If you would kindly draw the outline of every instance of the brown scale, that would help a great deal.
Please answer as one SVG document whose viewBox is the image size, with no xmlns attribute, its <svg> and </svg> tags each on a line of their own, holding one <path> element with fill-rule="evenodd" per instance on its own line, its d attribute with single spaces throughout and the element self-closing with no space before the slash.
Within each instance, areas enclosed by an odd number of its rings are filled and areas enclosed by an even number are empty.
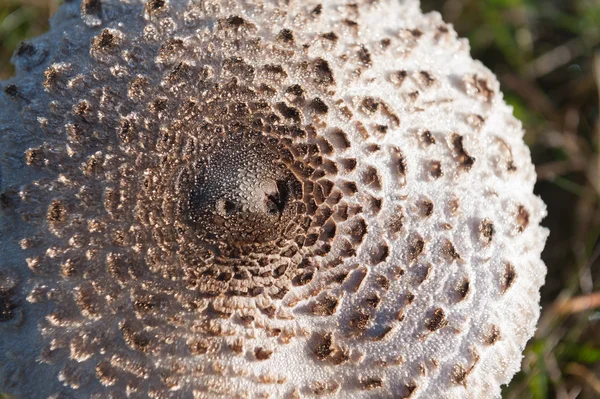
<svg viewBox="0 0 600 399">
<path fill-rule="evenodd" d="M 26 164 L 29 166 L 44 166 L 46 158 L 42 147 L 37 147 L 35 148 L 31 148 L 25 151 L 25 156 Z"/>
<path fill-rule="evenodd" d="M 414 233 L 409 240 L 409 245 L 408 258 L 409 262 L 413 262 L 418 259 L 418 258 L 424 251 L 425 243 L 422 237 L 418 233 Z"/>
<path fill-rule="evenodd" d="M 0 291 L 0 323 L 4 323 L 9 322 L 14 319 L 17 315 L 17 305 L 13 301 L 9 292 Z"/>
<path fill-rule="evenodd" d="M 407 393 L 401 394 L 403 395 L 398 397 L 401 399 L 408 399 L 412 397 L 413 397 L 414 392 L 415 394 L 418 388 L 418 386 L 414 381 L 412 382 L 404 385 L 404 391 Z"/>
<path fill-rule="evenodd" d="M 500 284 L 502 293 L 505 293 L 514 283 L 517 277 L 517 275 L 515 269 L 513 265 L 509 263 L 506 263 L 505 268 L 505 269 L 501 278 Z"/>
<path fill-rule="evenodd" d="M 459 302 L 466 298 L 470 291 L 470 281 L 466 278 L 457 283 L 455 287 L 455 291 Z"/>
<path fill-rule="evenodd" d="M 379 243 L 374 250 L 371 256 L 371 264 L 375 266 L 386 261 L 390 253 L 390 250 L 388 245 L 384 242 L 383 243 Z"/>
<path fill-rule="evenodd" d="M 374 293 L 365 298 L 365 302 L 367 305 L 367 306 L 372 308 L 375 309 L 377 308 L 381 300 L 381 298 L 378 294 Z"/>
<path fill-rule="evenodd" d="M 272 350 L 260 347 L 256 347 L 254 351 L 254 355 L 257 360 L 262 361 L 269 359 L 272 356 L 273 352 Z"/>
<path fill-rule="evenodd" d="M 334 147 L 342 151 L 346 150 L 346 149 L 350 148 L 351 144 L 349 140 L 348 139 L 347 134 L 342 130 L 338 128 L 335 129 L 330 132 L 331 141 Z"/>
<path fill-rule="evenodd" d="M 369 67 L 372 66 L 372 59 L 369 50 L 363 45 L 361 45 L 357 53 L 357 55 L 360 61 L 365 67 Z"/>
<path fill-rule="evenodd" d="M 367 166 L 362 175 L 362 182 L 367 186 L 372 189 L 380 191 L 382 187 L 381 178 L 376 168 L 372 166 Z"/>
<path fill-rule="evenodd" d="M 381 104 L 382 115 L 386 117 L 394 128 L 398 127 L 400 124 L 400 119 L 396 113 L 395 113 L 390 105 L 385 102 L 382 101 Z M 386 126 L 386 132 L 387 130 L 387 124 Z"/>
<path fill-rule="evenodd" d="M 389 75 L 389 79 L 392 83 L 398 87 L 402 86 L 408 75 L 407 71 L 403 70 L 393 72 Z"/>
<path fill-rule="evenodd" d="M 350 328 L 354 330 L 358 333 L 365 331 L 367 328 L 371 319 L 371 315 L 367 313 L 361 312 L 363 311 L 358 311 L 353 315 L 349 321 Z"/>
<path fill-rule="evenodd" d="M 44 79 L 43 86 L 47 89 L 51 91 L 62 89 L 61 84 L 63 83 L 61 78 L 66 78 L 62 75 L 62 71 L 63 72 L 59 66 L 55 65 L 51 65 L 45 70 L 44 75 Z"/>
<path fill-rule="evenodd" d="M 339 299 L 328 294 L 323 297 L 323 298 L 316 301 L 311 307 L 311 312 L 316 315 L 323 316 L 329 316 L 334 315 L 336 311 L 339 304 Z"/>
<path fill-rule="evenodd" d="M 371 116 L 378 111 L 381 104 L 380 102 L 372 97 L 366 97 L 361 101 L 360 106 L 360 110 L 368 116 Z"/>
<path fill-rule="evenodd" d="M 12 99 L 14 100 L 19 94 L 19 90 L 17 86 L 13 84 L 9 84 L 11 85 L 7 85 L 4 89 L 4 92 Z"/>
<path fill-rule="evenodd" d="M 467 387 L 467 379 L 469 375 L 473 372 L 480 359 L 478 353 L 475 351 L 473 351 L 473 358 L 474 356 L 473 364 L 469 367 L 470 366 L 465 367 L 464 365 L 460 363 L 455 365 L 452 374 L 452 380 L 455 384 L 460 385 Z"/>
<path fill-rule="evenodd" d="M 476 159 L 469 154 L 467 152 L 464 148 L 463 140 L 464 142 L 464 137 L 454 132 L 451 137 L 451 141 L 453 149 L 455 152 L 456 158 L 460 165 L 464 170 L 469 171 L 472 167 Z"/>
<path fill-rule="evenodd" d="M 294 36 L 293 32 L 289 29 L 285 28 L 287 29 L 283 29 L 277 34 L 276 38 L 277 40 L 286 44 L 293 45 L 295 42 Z"/>
<path fill-rule="evenodd" d="M 57 226 L 63 224 L 67 218 L 68 214 L 67 210 L 64 204 L 59 200 L 54 200 L 48 208 L 46 216 L 48 222 L 54 226 Z"/>
<path fill-rule="evenodd" d="M 432 132 L 428 130 L 426 130 L 422 132 L 420 136 L 422 141 L 426 144 L 428 145 L 432 145 L 436 144 L 436 140 Z"/>
<path fill-rule="evenodd" d="M 393 235 L 397 235 L 402 229 L 404 225 L 404 209 L 398 205 L 393 213 L 389 218 L 386 225 L 389 230 Z"/>
<path fill-rule="evenodd" d="M 358 243 L 362 243 L 363 240 L 367 233 L 367 222 L 361 217 L 353 219 L 348 224 L 346 229 L 347 233 L 354 242 Z"/>
<path fill-rule="evenodd" d="M 442 253 L 446 258 L 452 262 L 461 259 L 460 255 L 456 250 L 453 243 L 450 240 L 446 239 L 441 251 L 442 251 Z"/>
<path fill-rule="evenodd" d="M 383 204 L 383 198 L 378 198 L 373 196 L 369 194 L 368 193 L 365 197 L 365 203 L 367 207 L 366 209 L 373 215 L 378 215 L 382 208 Z"/>
<path fill-rule="evenodd" d="M 322 336 L 317 338 L 317 342 L 313 350 L 314 355 L 317 359 L 322 361 L 329 357 L 334 351 L 333 344 L 333 338 L 331 333 L 327 333 Z"/>
<path fill-rule="evenodd" d="M 481 241 L 483 242 L 484 246 L 488 246 L 492 241 L 493 237 L 495 233 L 495 229 L 494 225 L 491 221 L 487 219 L 483 219 L 480 223 L 479 228 L 479 232 Z"/>
<path fill-rule="evenodd" d="M 373 126 L 373 130 L 379 135 L 382 136 L 386 134 L 389 128 L 387 125 L 385 125 L 377 124 Z M 379 150 L 380 146 L 376 144 L 370 144 L 368 148 L 369 153 L 370 152 L 375 152 Z"/>
<path fill-rule="evenodd" d="M 377 275 L 375 280 L 378 285 L 384 290 L 389 290 L 390 286 L 390 282 L 388 278 L 386 276 L 382 275 Z"/>
<path fill-rule="evenodd" d="M 497 341 L 501 339 L 501 333 L 500 328 L 496 325 L 490 325 L 490 326 L 484 336 L 484 342 L 488 345 L 494 345 Z"/>
<path fill-rule="evenodd" d="M 338 382 L 334 381 L 314 381 L 310 387 L 312 393 L 318 396 L 325 396 L 332 395 L 339 391 L 341 387 Z"/>
<path fill-rule="evenodd" d="M 101 5 L 101 0 L 83 0 L 81 4 L 80 10 L 82 14 L 82 15 L 86 15 L 99 16 L 102 8 Z"/>
<path fill-rule="evenodd" d="M 345 181 L 341 183 L 341 185 L 342 189 L 345 194 L 351 196 L 357 193 L 358 192 L 358 188 L 356 183 L 352 181 Z"/>
<path fill-rule="evenodd" d="M 434 209 L 434 203 L 430 200 L 426 199 L 419 202 L 418 205 L 420 212 L 423 217 L 429 217 L 433 215 Z"/>
<path fill-rule="evenodd" d="M 329 108 L 325 102 L 320 98 L 316 97 L 309 101 L 309 107 L 315 114 L 320 115 L 324 115 L 328 113 Z"/>
<path fill-rule="evenodd" d="M 436 81 L 436 79 L 432 73 L 427 71 L 420 71 L 418 75 L 419 80 L 425 87 L 429 87 L 433 85 Z"/>
<path fill-rule="evenodd" d="M 530 215 L 526 208 L 522 205 L 518 206 L 516 222 L 517 220 L 517 230 L 520 234 L 521 233 L 528 227 L 530 219 Z"/>
<path fill-rule="evenodd" d="M 430 332 L 433 332 L 440 329 L 444 327 L 448 324 L 448 320 L 446 318 L 445 312 L 440 308 L 436 308 L 428 320 L 426 321 L 425 326 Z"/>
<path fill-rule="evenodd" d="M 379 377 L 368 377 L 366 378 L 360 379 L 360 384 L 363 390 L 367 390 L 368 391 L 377 389 L 383 387 L 384 383 L 383 379 Z"/>
<path fill-rule="evenodd" d="M 488 103 L 491 103 L 495 95 L 495 93 L 491 87 L 489 81 L 484 77 L 482 77 L 476 74 L 465 76 L 463 80 L 465 85 L 466 92 L 470 95 L 481 99 Z"/>
<path fill-rule="evenodd" d="M 391 44 L 391 39 L 389 38 L 385 38 L 379 41 L 380 45 L 380 46 L 382 50 L 386 50 Z"/>
<path fill-rule="evenodd" d="M 313 63 L 313 71 L 314 81 L 318 84 L 326 86 L 335 84 L 335 81 L 332 70 L 328 62 L 321 58 L 317 58 Z"/>
<path fill-rule="evenodd" d="M 419 265 L 416 269 L 414 273 L 415 274 L 414 279 L 414 283 L 416 286 L 420 285 L 429 277 L 431 270 L 431 266 L 432 265 L 429 264 L 425 265 Z"/>
<path fill-rule="evenodd" d="M 104 29 L 99 35 L 94 38 L 93 45 L 93 49 L 98 50 L 106 50 L 116 45 L 116 38 L 114 34 L 108 29 Z"/>
<path fill-rule="evenodd" d="M 321 34 L 321 37 L 331 42 L 336 43 L 338 40 L 338 36 L 333 32 L 326 32 L 328 33 Z"/>
<path fill-rule="evenodd" d="M 427 167 L 428 172 L 430 176 L 434 179 L 437 179 L 443 176 L 443 172 L 442 168 L 441 161 L 433 160 L 435 161 L 430 161 Z"/>
</svg>

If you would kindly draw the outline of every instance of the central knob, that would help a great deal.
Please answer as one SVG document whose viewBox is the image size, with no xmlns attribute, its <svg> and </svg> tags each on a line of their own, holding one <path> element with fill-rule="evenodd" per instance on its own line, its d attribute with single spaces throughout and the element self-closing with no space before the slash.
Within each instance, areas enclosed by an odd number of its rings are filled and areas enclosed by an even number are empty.
<svg viewBox="0 0 600 399">
<path fill-rule="evenodd" d="M 229 138 L 217 142 L 202 159 L 198 160 L 182 178 L 186 180 L 187 191 L 186 222 L 195 231 L 198 236 L 230 243 L 253 243 L 273 240 L 279 237 L 296 216 L 297 202 L 303 198 L 301 185 L 294 175 L 279 158 L 276 151 L 268 146 L 260 136 L 255 137 Z"/>
</svg>

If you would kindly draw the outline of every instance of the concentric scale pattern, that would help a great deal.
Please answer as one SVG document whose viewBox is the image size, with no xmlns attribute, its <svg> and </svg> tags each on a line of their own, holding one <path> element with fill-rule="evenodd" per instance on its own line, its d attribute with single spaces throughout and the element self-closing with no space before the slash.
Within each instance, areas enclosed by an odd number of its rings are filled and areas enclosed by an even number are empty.
<svg viewBox="0 0 600 399">
<path fill-rule="evenodd" d="M 519 367 L 521 351 L 534 330 L 545 269 L 540 256 L 547 233 L 539 224 L 546 207 L 532 192 L 535 175 L 521 127 L 503 100 L 495 76 L 469 56 L 468 44 L 434 13 L 423 15 L 416 0 L 303 1 L 297 0 L 121 0 L 66 1 L 54 18 L 49 34 L 22 44 L 13 57 L 18 75 L 0 86 L 0 390 L 24 398 L 495 398 Z"/>
</svg>

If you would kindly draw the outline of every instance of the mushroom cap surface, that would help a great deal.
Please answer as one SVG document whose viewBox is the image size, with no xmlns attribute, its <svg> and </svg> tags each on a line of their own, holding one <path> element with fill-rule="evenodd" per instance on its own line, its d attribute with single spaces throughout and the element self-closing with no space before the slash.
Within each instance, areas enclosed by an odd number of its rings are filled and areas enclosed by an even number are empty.
<svg viewBox="0 0 600 399">
<path fill-rule="evenodd" d="M 49 33 L 20 45 L 13 57 L 17 75 L 0 86 L 0 390 L 20 398 L 311 398 L 494 398 L 519 368 L 523 349 L 539 318 L 539 291 L 547 271 L 540 257 L 548 232 L 539 225 L 546 212 L 543 202 L 532 193 L 536 177 L 521 125 L 503 99 L 496 76 L 469 55 L 469 47 L 436 12 L 423 14 L 416 0 L 305 1 L 293 0 L 86 0 L 66 2 L 52 19 Z"/>
</svg>

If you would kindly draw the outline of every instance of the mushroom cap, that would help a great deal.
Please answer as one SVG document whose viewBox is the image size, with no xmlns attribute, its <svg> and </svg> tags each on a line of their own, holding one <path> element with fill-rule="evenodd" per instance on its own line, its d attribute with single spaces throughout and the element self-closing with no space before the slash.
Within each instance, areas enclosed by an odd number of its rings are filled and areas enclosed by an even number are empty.
<svg viewBox="0 0 600 399">
<path fill-rule="evenodd" d="M 0 390 L 20 397 L 173 398 L 351 397 L 356 398 L 494 398 L 519 368 L 522 351 L 539 318 L 539 291 L 547 271 L 540 257 L 548 232 L 540 226 L 546 207 L 532 192 L 536 177 L 521 125 L 503 99 L 495 75 L 469 56 L 469 46 L 435 13 L 422 14 L 417 0 L 344 1 L 222 0 L 87 0 L 66 2 L 53 17 L 49 33 L 21 45 L 13 57 L 17 75 L 0 86 Z"/>
</svg>

